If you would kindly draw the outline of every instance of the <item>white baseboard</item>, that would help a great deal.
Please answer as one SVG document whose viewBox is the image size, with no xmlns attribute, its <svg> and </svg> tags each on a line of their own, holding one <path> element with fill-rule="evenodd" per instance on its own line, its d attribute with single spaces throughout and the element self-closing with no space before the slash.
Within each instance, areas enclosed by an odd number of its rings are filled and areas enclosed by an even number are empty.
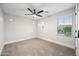
<svg viewBox="0 0 79 59">
<path fill-rule="evenodd" d="M 2 51 L 4 47 L 4 43 L 0 49 L 0 57 L 2 52 Z"/>
<path fill-rule="evenodd" d="M 75 49 L 74 46 L 69 45 L 59 42 L 51 40 L 51 39 L 40 36 L 38 36 L 38 38 L 46 40 L 57 44 L 70 48 Z"/>
<path fill-rule="evenodd" d="M 30 36 L 22 39 L 18 39 L 13 41 L 3 43 L 6 44 L 4 45 L 9 44 L 22 41 L 25 40 L 32 39 L 30 38 L 35 38 L 37 36 Z"/>
<path fill-rule="evenodd" d="M 7 42 L 6 41 L 4 45 L 7 44 L 13 43 L 21 41 L 26 40 L 33 38 L 37 38 L 36 37 L 41 39 L 49 41 L 63 46 L 70 48 L 75 49 L 74 46 L 69 45 L 59 42 L 51 40 L 51 39 L 40 36 L 32 36 L 25 38 L 13 41 Z"/>
</svg>

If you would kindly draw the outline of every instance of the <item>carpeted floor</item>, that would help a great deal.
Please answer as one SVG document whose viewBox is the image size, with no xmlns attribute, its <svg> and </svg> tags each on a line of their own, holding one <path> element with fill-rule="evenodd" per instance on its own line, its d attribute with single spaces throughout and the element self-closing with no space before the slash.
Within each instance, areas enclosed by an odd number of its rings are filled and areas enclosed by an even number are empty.
<svg viewBox="0 0 79 59">
<path fill-rule="evenodd" d="M 52 43 L 48 41 L 46 41 L 38 38 L 34 38 L 32 39 L 31 39 L 19 42 L 5 45 L 4 47 L 1 55 L 4 56 L 75 56 L 75 51 L 72 49 L 59 45 L 55 44 L 56 43 Z"/>
</svg>

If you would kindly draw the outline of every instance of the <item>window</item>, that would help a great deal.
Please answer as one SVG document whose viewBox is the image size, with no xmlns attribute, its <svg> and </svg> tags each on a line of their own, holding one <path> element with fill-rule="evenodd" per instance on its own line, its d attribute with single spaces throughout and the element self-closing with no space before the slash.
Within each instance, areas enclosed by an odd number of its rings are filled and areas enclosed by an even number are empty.
<svg viewBox="0 0 79 59">
<path fill-rule="evenodd" d="M 58 28 L 57 26 L 58 30 L 57 28 L 58 35 L 59 34 L 67 36 L 71 36 L 72 34 L 72 15 L 66 15 L 64 16 L 60 16 L 58 19 Z"/>
</svg>

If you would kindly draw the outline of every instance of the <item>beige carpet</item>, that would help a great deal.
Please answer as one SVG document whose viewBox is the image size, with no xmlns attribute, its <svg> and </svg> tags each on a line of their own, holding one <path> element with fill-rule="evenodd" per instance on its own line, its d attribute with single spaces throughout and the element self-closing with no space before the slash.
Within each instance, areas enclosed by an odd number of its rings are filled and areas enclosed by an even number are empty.
<svg viewBox="0 0 79 59">
<path fill-rule="evenodd" d="M 2 52 L 2 56 L 74 56 L 75 55 L 75 51 L 72 49 L 59 45 L 58 45 L 54 43 L 49 42 L 38 38 L 34 38 L 32 39 L 31 39 L 19 42 L 5 45 Z"/>
</svg>

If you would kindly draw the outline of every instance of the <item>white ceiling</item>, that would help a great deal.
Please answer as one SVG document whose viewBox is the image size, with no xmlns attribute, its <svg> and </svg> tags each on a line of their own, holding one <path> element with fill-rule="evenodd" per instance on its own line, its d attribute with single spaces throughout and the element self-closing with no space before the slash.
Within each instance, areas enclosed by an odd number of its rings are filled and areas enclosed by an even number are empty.
<svg viewBox="0 0 79 59">
<path fill-rule="evenodd" d="M 15 15 L 22 16 L 26 17 L 30 19 L 33 19 L 33 16 L 29 15 L 27 16 L 23 14 L 27 13 L 25 14 L 32 14 L 26 9 L 28 8 L 32 9 L 36 9 L 37 11 L 37 12 L 41 10 L 48 11 L 48 13 L 42 12 L 44 13 L 39 13 L 44 17 L 36 17 L 36 19 L 41 19 L 48 16 L 56 13 L 70 8 L 74 7 L 75 4 L 73 3 L 3 3 L 1 4 L 0 4 L 3 9 L 4 12 L 10 14 Z"/>
</svg>

